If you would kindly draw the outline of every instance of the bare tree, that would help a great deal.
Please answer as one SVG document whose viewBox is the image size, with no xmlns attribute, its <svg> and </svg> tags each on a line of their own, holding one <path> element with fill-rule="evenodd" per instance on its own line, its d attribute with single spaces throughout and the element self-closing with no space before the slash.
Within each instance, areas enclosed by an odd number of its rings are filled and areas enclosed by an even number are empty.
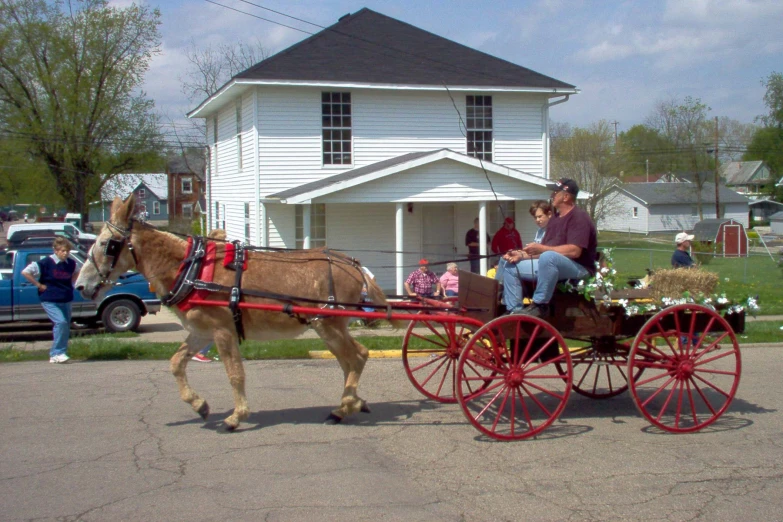
<svg viewBox="0 0 783 522">
<path fill-rule="evenodd" d="M 697 206 L 700 219 L 703 219 L 701 193 L 705 182 L 710 178 L 714 163 L 708 152 L 714 145 L 714 126 L 707 116 L 707 112 L 711 110 L 708 106 L 702 103 L 700 99 L 688 96 L 681 101 L 673 97 L 666 100 L 659 101 L 646 121 L 646 125 L 656 130 L 673 143 L 675 148 L 672 158 L 672 172 L 687 171 L 694 183 L 697 196 Z"/>
<path fill-rule="evenodd" d="M 614 150 L 614 130 L 606 120 L 591 124 L 588 128 L 574 128 L 568 137 L 560 139 L 556 148 L 553 152 L 553 177 L 566 177 L 576 180 L 581 190 L 590 193 L 586 203 L 586 209 L 596 223 L 618 210 L 617 203 L 607 197 L 609 190 L 617 183 Z"/>
</svg>

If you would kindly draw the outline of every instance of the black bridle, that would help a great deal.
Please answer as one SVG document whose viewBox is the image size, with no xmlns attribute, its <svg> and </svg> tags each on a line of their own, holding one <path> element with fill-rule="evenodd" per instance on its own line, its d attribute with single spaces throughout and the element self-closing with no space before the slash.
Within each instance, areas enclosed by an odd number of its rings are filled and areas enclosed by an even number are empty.
<svg viewBox="0 0 783 522">
<path fill-rule="evenodd" d="M 135 266 L 138 262 L 131 240 L 131 236 L 134 220 L 130 219 L 128 228 L 124 229 L 107 221 L 106 224 L 112 232 L 120 233 L 120 240 L 113 236 L 107 240 L 103 253 L 105 258 L 111 258 L 111 264 L 109 269 L 104 273 L 95 258 L 94 253 L 97 243 L 92 246 L 89 252 L 89 260 L 95 267 L 100 278 L 99 287 L 112 283 L 110 277 L 115 268 L 121 253 L 126 244 L 133 258 Z"/>
</svg>

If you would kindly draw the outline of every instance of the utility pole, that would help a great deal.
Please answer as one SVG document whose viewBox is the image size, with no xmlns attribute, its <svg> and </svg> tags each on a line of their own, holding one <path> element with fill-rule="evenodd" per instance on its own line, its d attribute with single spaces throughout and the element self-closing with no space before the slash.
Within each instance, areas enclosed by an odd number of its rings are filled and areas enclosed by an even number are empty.
<svg viewBox="0 0 783 522">
<path fill-rule="evenodd" d="M 649 184 L 649 159 L 647 159 L 645 160 L 646 170 L 646 180 Z"/>
<path fill-rule="evenodd" d="M 620 123 L 617 121 L 608 122 L 613 125 L 614 125 L 614 144 L 616 148 L 617 142 L 617 125 Z"/>
<path fill-rule="evenodd" d="M 716 115 L 715 120 L 715 136 L 714 159 L 715 164 L 714 169 L 715 195 L 716 214 L 716 218 L 720 218 L 719 184 L 718 152 L 719 138 L 718 118 Z"/>
</svg>

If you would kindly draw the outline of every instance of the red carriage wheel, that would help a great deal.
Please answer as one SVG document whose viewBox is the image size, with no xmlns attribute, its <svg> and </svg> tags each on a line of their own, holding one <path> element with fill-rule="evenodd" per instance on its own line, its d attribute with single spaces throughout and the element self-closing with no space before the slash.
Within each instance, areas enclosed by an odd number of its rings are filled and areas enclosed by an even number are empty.
<svg viewBox="0 0 783 522">
<path fill-rule="evenodd" d="M 556 420 L 565 407 L 572 385 L 572 368 L 571 357 L 563 338 L 549 323 L 527 315 L 506 315 L 493 320 L 477 330 L 463 351 L 457 366 L 457 398 L 467 419 L 481 432 L 493 438 L 503 440 L 518 440 L 535 436 Z"/>
<path fill-rule="evenodd" d="M 618 343 L 612 350 L 604 351 L 598 346 L 592 345 L 580 348 L 571 349 L 571 356 L 573 367 L 573 390 L 581 395 L 594 399 L 604 399 L 613 397 L 623 393 L 628 389 L 628 375 L 627 371 L 628 353 L 631 347 L 626 343 Z M 632 378 L 638 379 L 643 369 L 638 368 Z M 564 376 L 565 370 L 561 363 L 557 363 L 558 370 Z"/>
<path fill-rule="evenodd" d="M 435 314 L 432 320 L 410 322 L 403 339 L 402 352 L 402 360 L 408 378 L 417 390 L 427 397 L 443 403 L 456 403 L 455 383 L 456 367 L 459 356 L 475 330 L 475 326 L 457 322 L 439 322 Z"/>
<path fill-rule="evenodd" d="M 638 409 L 653 425 L 670 432 L 693 432 L 711 424 L 727 410 L 737 390 L 741 371 L 741 358 L 735 334 L 726 320 L 712 309 L 697 304 L 682 304 L 662 310 L 647 321 L 635 339 L 629 356 L 628 371 L 644 370 L 644 376 L 630 383 L 631 394 Z"/>
</svg>

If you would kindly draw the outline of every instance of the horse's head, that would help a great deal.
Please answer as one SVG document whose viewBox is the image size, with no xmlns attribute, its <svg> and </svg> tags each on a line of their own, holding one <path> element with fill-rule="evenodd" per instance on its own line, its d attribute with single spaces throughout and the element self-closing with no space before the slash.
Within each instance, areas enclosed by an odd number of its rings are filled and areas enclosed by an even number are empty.
<svg viewBox="0 0 783 522">
<path fill-rule="evenodd" d="M 136 266 L 136 257 L 132 250 L 130 239 L 134 221 L 132 217 L 135 204 L 135 198 L 132 193 L 124 202 L 118 197 L 113 201 L 110 213 L 111 217 L 105 224 L 89 252 L 88 260 L 82 268 L 74 287 L 87 299 L 96 299 L 114 283 L 121 274 Z"/>
</svg>

